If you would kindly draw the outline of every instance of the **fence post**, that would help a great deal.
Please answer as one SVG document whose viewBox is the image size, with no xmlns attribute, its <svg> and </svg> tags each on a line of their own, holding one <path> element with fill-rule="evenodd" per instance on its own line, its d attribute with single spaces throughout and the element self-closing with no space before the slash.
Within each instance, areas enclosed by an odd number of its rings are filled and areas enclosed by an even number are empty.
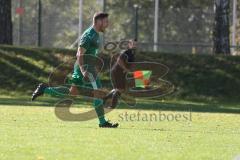
<svg viewBox="0 0 240 160">
<path fill-rule="evenodd" d="M 42 5 L 41 0 L 38 0 L 38 47 L 41 47 L 42 44 L 41 43 L 42 38 L 41 40 L 42 37 L 41 36 L 41 32 L 42 28 L 41 30 L 42 24 L 42 20 L 41 22 L 42 18 Z"/>
<path fill-rule="evenodd" d="M 233 22 L 232 26 L 233 24 L 232 28 L 233 26 L 232 33 L 232 45 L 233 49 L 232 47 L 232 53 L 235 54 L 236 40 L 236 32 L 237 18 L 237 0 L 233 0 L 233 18 L 232 16 L 233 20 Z"/>
<path fill-rule="evenodd" d="M 158 40 L 158 25 L 159 11 L 159 0 L 155 0 L 155 13 L 154 28 L 154 51 L 157 52 L 158 48 L 158 44 L 157 46 Z"/>
<path fill-rule="evenodd" d="M 79 30 L 78 35 L 79 33 L 78 38 L 78 46 L 79 46 L 81 34 L 82 34 L 83 19 L 83 11 L 82 13 L 83 7 L 83 0 L 79 0 Z"/>
<path fill-rule="evenodd" d="M 135 11 L 135 39 L 137 42 L 138 38 L 138 12 L 139 8 L 138 4 L 136 4 L 134 5 Z"/>
</svg>

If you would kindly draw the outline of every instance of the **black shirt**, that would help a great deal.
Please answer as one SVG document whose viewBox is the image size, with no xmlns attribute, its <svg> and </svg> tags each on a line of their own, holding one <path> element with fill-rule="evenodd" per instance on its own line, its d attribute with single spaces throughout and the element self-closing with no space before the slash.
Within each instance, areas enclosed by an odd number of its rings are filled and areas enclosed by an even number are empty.
<svg viewBox="0 0 240 160">
<path fill-rule="evenodd" d="M 112 65 L 111 72 L 111 79 L 113 83 L 115 89 L 116 88 L 121 89 L 125 89 L 126 87 L 126 74 L 127 74 L 122 67 L 118 63 L 118 59 L 120 58 L 128 70 L 129 69 L 131 68 L 131 64 L 130 63 L 135 61 L 135 53 L 134 55 L 135 50 L 131 49 L 129 49 L 124 51 L 119 54 L 113 56 L 112 58 L 111 67 Z"/>
<path fill-rule="evenodd" d="M 120 54 L 120 58 L 122 58 L 122 59 L 127 61 L 128 62 L 134 62 L 135 60 L 135 53 L 134 55 L 135 50 L 131 49 L 127 49 L 129 50 L 126 50 Z"/>
<path fill-rule="evenodd" d="M 112 71 L 115 72 L 113 71 L 117 72 L 115 71 L 119 72 L 122 71 L 120 72 L 124 72 L 124 69 L 116 62 L 118 62 L 118 58 L 120 58 L 123 62 L 126 67 L 126 68 L 130 69 L 130 65 L 128 63 L 134 62 L 135 60 L 135 53 L 134 55 L 135 50 L 133 49 L 129 49 L 127 50 L 126 50 L 117 55 L 114 56 L 112 60 Z"/>
</svg>

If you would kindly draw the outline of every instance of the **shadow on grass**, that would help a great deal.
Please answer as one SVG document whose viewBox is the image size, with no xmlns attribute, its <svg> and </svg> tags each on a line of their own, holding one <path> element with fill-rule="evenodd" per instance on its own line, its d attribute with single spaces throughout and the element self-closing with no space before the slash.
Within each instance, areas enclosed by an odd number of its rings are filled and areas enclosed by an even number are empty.
<svg viewBox="0 0 240 160">
<path fill-rule="evenodd" d="M 136 130 L 140 131 L 155 132 L 168 132 L 172 133 L 170 132 L 187 133 L 203 133 L 203 131 L 202 129 L 196 130 L 198 129 L 194 130 L 190 130 L 189 128 L 189 130 L 185 129 L 187 130 L 181 129 L 175 129 L 159 128 L 144 128 L 134 127 L 134 126 L 130 128 L 129 126 L 129 128 L 125 127 L 121 127 L 121 125 L 119 128 L 113 129 L 106 128 L 102 128 L 91 126 L 87 126 L 85 127 L 81 126 L 78 128 L 84 129 L 88 129 L 99 130 L 97 129 L 106 130 L 124 130 L 133 131 L 135 132 Z M 236 131 L 228 132 L 230 131 L 225 130 L 217 131 L 213 129 L 208 129 L 210 130 L 204 130 L 204 134 L 219 134 L 219 133 L 227 135 L 231 134 L 232 135 L 239 135 L 240 133 Z"/>
<path fill-rule="evenodd" d="M 151 110 L 172 111 L 185 111 L 199 112 L 220 113 L 228 113 L 239 114 L 240 112 L 240 103 L 238 102 L 219 102 L 197 101 L 199 102 L 194 101 L 194 102 L 190 101 L 174 100 L 163 101 L 159 100 L 140 100 L 136 106 L 134 107 L 129 107 L 128 105 L 121 103 L 117 109 L 125 109 L 146 110 Z M 60 100 L 59 98 L 45 97 L 41 98 L 38 100 L 34 102 L 30 102 L 30 96 L 29 98 L 25 97 L 19 97 L 15 98 L 9 97 L 0 97 L 0 105 L 9 106 L 35 106 L 50 107 L 54 107 L 56 103 Z M 74 103 L 76 107 L 85 107 L 83 108 L 90 107 L 92 104 L 91 100 L 87 101 L 84 99 L 77 99 Z"/>
<path fill-rule="evenodd" d="M 136 107 L 131 108 L 125 105 L 123 105 L 118 109 L 132 109 L 151 110 L 171 111 L 180 111 L 187 112 L 185 111 L 200 112 L 219 113 L 228 113 L 239 114 L 240 112 L 240 104 L 237 102 L 226 103 L 224 102 L 213 102 L 215 103 L 207 102 L 200 102 L 180 101 L 175 101 L 161 102 L 161 100 L 158 102 L 155 101 L 151 102 L 152 101 L 145 102 L 143 101 L 138 103 Z"/>
<path fill-rule="evenodd" d="M 54 106 L 54 105 L 56 102 L 57 101 L 53 98 L 45 98 L 38 101 L 32 102 L 30 96 L 29 98 L 23 97 L 15 98 L 11 98 L 5 97 L 7 98 L 0 98 L 0 105 L 13 106 L 37 106 L 50 107 Z"/>
<path fill-rule="evenodd" d="M 27 106 L 25 107 L 30 106 L 47 107 L 55 107 L 55 104 L 61 100 L 60 98 L 54 97 L 49 97 L 45 96 L 47 97 L 42 97 L 35 101 L 31 101 L 31 97 L 19 97 L 15 98 L 9 97 L 0 97 L 0 107 L 1 105 L 4 106 L 23 106 L 21 107 Z M 86 108 L 90 107 L 92 103 L 91 102 L 90 100 L 82 99 L 79 98 L 74 101 L 76 105 L 73 106 L 75 107 L 79 107 Z"/>
</svg>

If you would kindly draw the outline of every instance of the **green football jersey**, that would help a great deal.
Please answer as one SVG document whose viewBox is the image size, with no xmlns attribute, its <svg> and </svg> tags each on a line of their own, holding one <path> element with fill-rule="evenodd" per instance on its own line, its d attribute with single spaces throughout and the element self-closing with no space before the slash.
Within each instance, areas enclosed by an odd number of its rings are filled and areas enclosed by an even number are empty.
<svg viewBox="0 0 240 160">
<path fill-rule="evenodd" d="M 85 50 L 86 48 L 86 52 L 84 54 L 87 56 L 84 56 L 84 68 L 87 68 L 88 71 L 94 74 L 96 74 L 95 67 L 95 65 L 93 61 L 92 60 L 91 56 L 97 56 L 99 50 L 100 44 L 100 38 L 99 33 L 95 31 L 95 29 L 91 26 L 84 32 L 80 40 L 80 42 L 79 46 L 84 48 Z M 78 78 L 82 79 L 83 76 L 81 72 L 78 64 L 76 62 L 74 66 L 74 71 L 72 77 L 74 78 Z M 90 57 L 86 55 L 91 55 Z M 78 54 L 80 53 L 76 53 Z M 80 55 L 76 55 L 78 56 Z"/>
<path fill-rule="evenodd" d="M 97 56 L 100 45 L 100 38 L 99 33 L 97 33 L 93 27 L 91 27 L 87 29 L 83 34 L 80 41 L 80 47 L 82 47 L 86 49 L 86 50 L 85 54 L 89 54 Z"/>
</svg>

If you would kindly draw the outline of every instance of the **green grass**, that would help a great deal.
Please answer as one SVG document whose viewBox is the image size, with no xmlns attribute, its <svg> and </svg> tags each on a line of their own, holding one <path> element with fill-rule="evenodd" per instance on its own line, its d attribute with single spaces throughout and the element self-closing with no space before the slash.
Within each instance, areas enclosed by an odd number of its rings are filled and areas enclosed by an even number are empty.
<svg viewBox="0 0 240 160">
<path fill-rule="evenodd" d="M 29 102 L 29 98 L 21 97 L 14 98 L 10 96 L 0 96 L 0 133 L 1 137 L 0 144 L 0 159 L 3 160 L 43 160 L 56 159 L 60 160 L 95 159 L 103 160 L 114 159 L 157 159 L 176 160 L 189 159 L 193 160 L 206 159 L 211 159 L 221 160 L 232 159 L 240 154 L 240 130 L 239 126 L 240 122 L 239 115 L 240 107 L 240 103 L 223 103 L 203 101 L 194 102 L 188 101 L 166 100 L 154 100 L 142 101 L 134 108 L 129 108 L 121 103 L 120 107 L 107 115 L 109 119 L 119 122 L 121 126 L 117 129 L 98 129 L 96 119 L 84 122 L 64 122 L 55 117 L 53 104 L 58 100 L 56 99 L 47 97 L 39 99 L 37 102 Z M 192 119 L 176 121 L 153 121 L 141 119 L 132 121 L 121 118 L 122 115 L 129 114 L 138 114 L 139 111 L 143 115 L 157 114 L 161 111 L 162 114 L 171 115 L 177 115 L 177 114 L 190 116 L 190 109 Z M 89 110 L 90 104 L 80 104 L 79 107 L 74 109 L 74 113 Z"/>
<path fill-rule="evenodd" d="M 8 46 L 0 45 L 0 66 L 1 70 L 0 79 L 0 136 L 0 160 L 36 160 L 95 159 L 105 160 L 110 159 L 189 159 L 214 159 L 218 160 L 233 159 L 240 154 L 240 135 L 239 120 L 240 106 L 239 100 L 240 86 L 240 57 L 199 55 L 188 55 L 153 53 L 140 53 L 136 56 L 138 61 L 147 61 L 163 63 L 170 68 L 170 72 L 163 78 L 175 84 L 176 90 L 173 94 L 160 98 L 149 100 L 139 100 L 136 107 L 130 108 L 124 104 L 120 104 L 119 108 L 109 113 L 106 117 L 121 124 L 119 129 L 99 129 L 96 119 L 84 122 L 70 122 L 62 121 L 54 115 L 54 105 L 60 99 L 48 97 L 44 97 L 35 102 L 30 102 L 29 98 L 33 90 L 39 82 L 47 82 L 52 69 L 74 57 L 76 50 L 52 49 Z M 92 109 L 91 104 L 80 98 L 71 110 L 77 113 Z M 158 119 L 160 115 L 178 116 L 179 121 L 156 120 L 150 115 L 156 115 Z M 105 64 L 109 64 L 109 55 L 104 55 Z M 103 80 L 107 81 L 109 77 L 105 76 Z M 136 117 L 139 113 L 141 118 Z"/>
</svg>

